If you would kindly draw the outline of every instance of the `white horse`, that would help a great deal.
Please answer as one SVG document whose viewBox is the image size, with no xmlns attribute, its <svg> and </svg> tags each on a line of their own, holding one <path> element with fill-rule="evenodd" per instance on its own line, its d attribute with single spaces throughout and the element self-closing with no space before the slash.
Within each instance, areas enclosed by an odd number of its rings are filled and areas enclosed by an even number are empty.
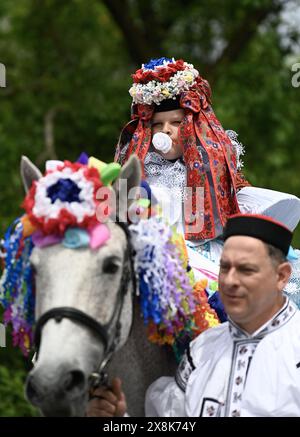
<svg viewBox="0 0 300 437">
<path fill-rule="evenodd" d="M 144 416 L 144 399 L 145 391 L 151 382 L 160 376 L 174 374 L 175 362 L 171 351 L 150 343 L 147 338 L 138 303 L 135 297 L 135 290 L 130 238 L 125 226 L 115 223 L 108 223 L 111 237 L 104 246 L 95 251 L 85 248 L 73 250 L 58 244 L 43 248 L 34 248 L 31 257 L 31 262 L 35 272 L 36 290 L 36 301 L 35 316 L 37 322 L 35 336 L 38 351 L 36 363 L 28 376 L 26 386 L 26 398 L 41 410 L 42 414 L 48 416 L 84 416 L 91 386 L 99 376 L 99 368 L 103 367 L 108 357 L 113 356 L 108 366 L 109 375 L 121 377 L 128 404 L 128 413 L 133 416 Z M 132 157 L 121 171 L 120 178 L 127 179 L 128 189 L 140 185 L 140 166 L 138 160 Z M 41 172 L 26 158 L 22 158 L 21 173 L 26 191 L 34 181 L 41 177 Z"/>
</svg>

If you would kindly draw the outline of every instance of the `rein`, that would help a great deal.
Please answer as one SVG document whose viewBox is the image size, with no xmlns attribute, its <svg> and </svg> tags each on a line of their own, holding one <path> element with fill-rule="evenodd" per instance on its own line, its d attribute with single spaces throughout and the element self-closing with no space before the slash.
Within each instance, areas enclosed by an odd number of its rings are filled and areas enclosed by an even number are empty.
<svg viewBox="0 0 300 437">
<path fill-rule="evenodd" d="M 49 320 L 53 319 L 59 324 L 63 318 L 69 319 L 89 328 L 92 331 L 100 338 L 104 345 L 104 357 L 99 366 L 97 371 L 92 373 L 89 378 L 91 386 L 95 387 L 106 382 L 108 376 L 102 371 L 117 348 L 120 338 L 122 325 L 120 319 L 124 303 L 125 297 L 128 291 L 130 282 L 133 284 L 133 296 L 136 292 L 136 281 L 133 262 L 133 251 L 130 238 L 130 232 L 126 223 L 116 222 L 122 229 L 126 235 L 127 245 L 120 284 L 117 294 L 117 303 L 113 313 L 108 323 L 102 324 L 87 314 L 82 311 L 72 307 L 61 307 L 53 308 L 45 312 L 37 321 L 35 331 L 34 340 L 36 348 L 36 355 L 38 356 L 43 327 Z M 133 322 L 132 320 L 131 327 Z"/>
</svg>

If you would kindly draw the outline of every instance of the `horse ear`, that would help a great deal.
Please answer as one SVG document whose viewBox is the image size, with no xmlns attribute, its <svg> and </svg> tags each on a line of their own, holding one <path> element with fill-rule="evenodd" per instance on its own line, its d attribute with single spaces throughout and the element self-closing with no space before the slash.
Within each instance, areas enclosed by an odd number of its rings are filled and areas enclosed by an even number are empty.
<svg viewBox="0 0 300 437">
<path fill-rule="evenodd" d="M 139 187 L 141 182 L 141 165 L 139 160 L 136 155 L 132 155 L 128 160 L 124 166 L 122 168 L 119 177 L 119 179 L 125 179 L 127 180 L 128 192 L 131 188 L 135 187 Z"/>
<path fill-rule="evenodd" d="M 128 198 L 128 194 L 132 188 L 140 188 L 141 178 L 141 165 L 139 160 L 136 155 L 132 155 L 125 164 L 122 168 L 119 176 L 113 186 L 116 194 L 117 202 L 119 206 L 119 214 L 125 214 L 125 210 L 127 215 L 127 211 L 133 199 Z"/>
<path fill-rule="evenodd" d="M 21 176 L 26 193 L 30 188 L 33 182 L 34 181 L 39 179 L 42 177 L 42 173 L 40 171 L 32 162 L 28 157 L 24 156 L 22 156 L 20 166 L 20 170 Z"/>
</svg>

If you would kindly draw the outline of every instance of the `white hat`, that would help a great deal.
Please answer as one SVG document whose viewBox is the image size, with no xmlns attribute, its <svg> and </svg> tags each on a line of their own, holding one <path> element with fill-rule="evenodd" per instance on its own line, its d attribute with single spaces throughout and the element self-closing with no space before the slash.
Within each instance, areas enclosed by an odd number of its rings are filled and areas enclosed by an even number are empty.
<svg viewBox="0 0 300 437">
<path fill-rule="evenodd" d="M 243 187 L 237 194 L 237 198 L 241 214 L 242 213 L 260 214 L 268 216 L 284 224 L 292 231 L 295 229 L 300 219 L 300 199 L 294 195 L 267 189 L 255 187 Z"/>
</svg>

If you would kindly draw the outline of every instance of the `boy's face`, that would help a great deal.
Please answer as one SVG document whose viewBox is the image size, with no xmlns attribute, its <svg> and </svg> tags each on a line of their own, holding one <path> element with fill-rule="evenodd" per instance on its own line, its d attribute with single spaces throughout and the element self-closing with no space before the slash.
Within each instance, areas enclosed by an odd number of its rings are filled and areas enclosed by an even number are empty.
<svg viewBox="0 0 300 437">
<path fill-rule="evenodd" d="M 165 158 L 169 160 L 177 159 L 182 156 L 182 150 L 180 145 L 178 142 L 178 129 L 180 124 L 184 117 L 184 109 L 177 109 L 164 112 L 158 112 L 154 113 L 152 120 L 152 136 L 156 133 L 161 132 L 167 134 L 171 138 L 172 142 L 172 147 L 168 153 L 163 153 L 157 150 L 155 151 L 160 154 Z"/>
</svg>

